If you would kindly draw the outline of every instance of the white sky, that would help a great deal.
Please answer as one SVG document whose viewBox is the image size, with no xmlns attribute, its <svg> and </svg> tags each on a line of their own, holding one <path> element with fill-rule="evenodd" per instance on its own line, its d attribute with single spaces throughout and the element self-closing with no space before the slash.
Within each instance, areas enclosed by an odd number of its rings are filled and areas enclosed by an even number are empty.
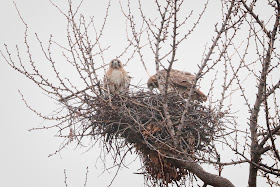
<svg viewBox="0 0 280 187">
<path fill-rule="evenodd" d="M 49 158 L 48 155 L 56 151 L 62 140 L 54 137 L 56 130 L 47 130 L 27 132 L 32 128 L 50 124 L 42 120 L 26 107 L 17 90 L 21 90 L 29 104 L 44 114 L 49 114 L 57 106 L 47 97 L 30 81 L 12 69 L 5 63 L 3 58 L 0 56 L 0 83 L 1 87 L 0 98 L 0 110 L 1 124 L 0 146 L 1 150 L 0 159 L 0 186 L 11 187 L 22 186 L 35 187 L 64 186 L 64 169 L 66 169 L 67 175 L 68 185 L 74 187 L 79 186 L 83 186 L 85 175 L 86 167 L 89 166 L 88 186 L 97 186 L 104 187 L 110 184 L 111 179 L 114 177 L 114 171 L 103 173 L 102 164 L 95 164 L 101 150 L 97 146 L 85 153 L 86 149 L 75 148 L 75 146 L 70 146 L 59 154 Z M 51 4 L 48 0 L 17 0 L 16 3 L 29 27 L 30 43 L 34 45 L 34 55 L 39 61 L 44 59 L 37 55 L 38 50 L 34 35 L 35 32 L 38 33 L 43 42 L 47 42 L 50 34 L 53 34 L 55 40 L 64 43 L 66 38 L 65 23 L 64 18 Z M 178 58 L 184 61 L 193 62 L 186 64 L 174 64 L 175 68 L 186 70 L 193 73 L 197 71 L 197 66 L 200 62 L 204 46 L 209 41 L 213 35 L 214 24 L 219 20 L 220 13 L 216 8 L 219 4 L 214 0 L 209 6 L 205 16 L 201 21 L 201 25 L 192 37 L 188 42 L 192 45 L 186 45 L 183 50 L 179 51 Z M 0 19 L 1 29 L 0 34 L 0 50 L 4 49 L 4 43 L 8 44 L 11 49 L 17 44 L 23 46 L 23 39 L 24 27 L 18 16 L 12 0 L 0 0 Z M 110 50 L 105 54 L 105 60 L 108 61 L 120 54 L 124 48 L 126 40 L 125 29 L 125 21 L 121 13 L 118 2 L 113 0 L 107 26 L 104 35 L 102 43 L 104 46 L 111 46 Z M 138 159 L 130 165 L 128 169 L 124 168 L 119 173 L 112 186 L 143 186 L 143 176 L 132 174 L 142 167 Z M 82 8 L 82 11 L 85 16 L 95 16 L 96 22 L 99 27 L 105 13 L 106 5 L 105 1 L 95 0 L 85 0 L 85 4 Z M 246 186 L 248 175 L 247 166 L 242 166 L 225 170 L 224 175 L 237 186 Z M 148 77 L 140 63 L 133 59 L 126 68 L 134 78 L 134 84 L 142 80 L 143 84 Z M 188 8 L 202 9 L 204 1 L 193 0 L 189 3 Z M 144 1 L 148 16 L 156 16 L 149 4 L 147 0 Z M 63 10 L 67 11 L 66 6 L 67 0 L 59 3 Z M 202 84 L 205 88 L 209 88 L 207 80 L 203 80 Z M 152 75 L 153 60 L 148 66 Z M 128 162 L 134 159 L 135 156 L 129 156 Z M 145 57 L 148 60 L 153 58 Z M 189 13 L 189 9 L 185 10 Z M 108 163 L 112 162 L 108 159 Z"/>
</svg>

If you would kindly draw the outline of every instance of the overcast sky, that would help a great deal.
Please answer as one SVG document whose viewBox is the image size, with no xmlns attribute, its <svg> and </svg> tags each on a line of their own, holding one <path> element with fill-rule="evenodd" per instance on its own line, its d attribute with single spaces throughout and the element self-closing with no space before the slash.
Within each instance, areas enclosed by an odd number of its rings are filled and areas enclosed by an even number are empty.
<svg viewBox="0 0 280 187">
<path fill-rule="evenodd" d="M 0 56 L 0 83 L 1 87 L 0 98 L 0 110 L 1 124 L 0 146 L 1 150 L 0 159 L 0 186 L 11 187 L 23 186 L 36 187 L 64 186 L 64 168 L 66 172 L 68 185 L 74 187 L 83 186 L 87 167 L 89 168 L 88 181 L 88 186 L 97 186 L 104 187 L 109 185 L 115 174 L 115 170 L 106 171 L 103 173 L 103 164 L 98 158 L 100 151 L 98 145 L 87 152 L 87 148 L 75 148 L 74 144 L 58 154 L 48 158 L 48 155 L 55 152 L 63 140 L 55 137 L 56 129 L 36 131 L 29 132 L 28 129 L 35 127 L 46 126 L 50 124 L 37 116 L 25 106 L 17 90 L 21 90 L 28 102 L 36 109 L 45 114 L 49 114 L 56 108 L 56 104 L 42 93 L 33 83 L 9 67 Z M 65 19 L 48 0 L 16 0 L 17 5 L 24 19 L 29 26 L 30 43 L 34 46 L 34 54 L 37 58 L 38 47 L 34 35 L 35 31 L 42 38 L 43 42 L 47 42 L 51 33 L 58 42 L 66 42 Z M 195 73 L 203 52 L 204 46 L 213 36 L 214 25 L 221 14 L 214 8 L 219 5 L 214 0 L 209 6 L 205 17 L 201 21 L 201 25 L 189 41 L 192 45 L 185 46 L 184 50 L 189 52 L 178 51 L 178 59 L 188 60 L 194 62 L 187 65 L 174 64 L 175 68 Z M 119 6 L 118 1 L 113 1 L 110 10 L 109 18 L 102 42 L 106 46 L 110 46 L 110 50 L 105 54 L 105 60 L 109 61 L 119 55 L 124 50 L 126 39 L 126 25 Z M 0 49 L 4 50 L 4 43 L 8 44 L 10 48 L 14 48 L 16 44 L 23 46 L 24 27 L 11 0 L 0 0 L 0 21 L 1 25 L 0 38 Z M 141 166 L 138 158 L 136 161 L 120 171 L 112 186 L 143 186 L 143 176 L 134 174 Z M 105 1 L 95 0 L 86 0 L 81 9 L 86 18 L 90 16 L 95 16 L 96 23 L 100 27 L 105 13 L 106 5 Z M 236 186 L 245 186 L 248 177 L 246 165 L 232 169 L 225 170 L 224 177 L 228 177 Z M 133 83 L 145 83 L 148 77 L 142 66 L 133 59 L 126 68 L 134 78 Z M 203 6 L 203 1 L 192 0 L 185 12 L 190 12 L 190 8 L 195 8 L 195 15 L 197 15 Z M 147 15 L 156 18 L 156 14 L 145 0 L 144 2 Z M 63 10 L 67 11 L 66 0 L 58 4 Z M 148 66 L 150 73 L 154 73 L 152 61 Z M 202 81 L 207 93 L 209 87 L 207 81 Z M 127 164 L 134 159 L 137 155 L 128 156 Z M 112 164 L 108 156 L 108 167 Z M 38 56 L 38 61 L 45 60 Z"/>
</svg>

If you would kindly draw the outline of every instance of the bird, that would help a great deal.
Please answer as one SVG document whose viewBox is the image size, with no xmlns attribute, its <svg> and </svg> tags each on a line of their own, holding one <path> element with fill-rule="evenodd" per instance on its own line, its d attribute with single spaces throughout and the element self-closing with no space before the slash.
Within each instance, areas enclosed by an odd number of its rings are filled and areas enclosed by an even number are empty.
<svg viewBox="0 0 280 187">
<path fill-rule="evenodd" d="M 107 94 L 118 95 L 127 94 L 129 91 L 129 87 L 131 78 L 125 70 L 124 70 L 122 62 L 118 59 L 112 59 L 109 64 L 109 68 L 106 73 L 104 77 L 104 88 L 106 93 L 104 94 L 109 95 Z"/>
<path fill-rule="evenodd" d="M 181 71 L 173 69 L 172 68 L 169 72 L 168 87 L 168 93 L 172 92 L 176 92 L 184 98 L 188 98 L 188 94 L 191 88 L 194 83 L 196 76 L 188 72 Z M 160 70 L 158 73 L 150 77 L 147 82 L 147 86 L 151 91 L 155 88 L 159 88 L 159 85 L 157 79 L 157 74 L 164 87 L 166 82 L 167 70 Z M 202 92 L 198 89 L 194 88 L 194 92 L 192 96 L 191 97 L 192 100 L 202 101 L 206 101 L 207 100 L 207 96 Z"/>
</svg>

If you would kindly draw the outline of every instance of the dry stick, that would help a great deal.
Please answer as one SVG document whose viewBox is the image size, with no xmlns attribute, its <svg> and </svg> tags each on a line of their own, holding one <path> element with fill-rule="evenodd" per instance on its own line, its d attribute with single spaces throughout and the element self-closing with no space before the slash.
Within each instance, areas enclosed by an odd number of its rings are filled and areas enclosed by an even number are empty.
<svg viewBox="0 0 280 187">
<path fill-rule="evenodd" d="M 266 124 L 268 131 L 268 135 L 271 141 L 272 147 L 272 148 L 274 152 L 275 157 L 280 161 L 280 158 L 278 150 L 276 149 L 275 142 L 275 138 L 274 140 L 273 135 L 270 127 L 269 116 L 269 109 L 267 99 L 267 95 L 265 92 L 264 97 L 265 113 Z M 266 92 L 267 88 L 267 78 L 265 75 L 265 78 L 264 82 L 265 84 L 264 89 Z"/>
<path fill-rule="evenodd" d="M 102 34 L 103 29 L 106 22 L 106 18 L 108 14 L 108 9 L 107 7 L 106 15 L 104 19 L 104 22 L 99 36 L 96 36 L 96 41 L 94 45 L 91 45 L 89 40 L 88 33 L 87 31 L 89 26 L 91 25 L 92 21 L 86 26 L 85 23 L 83 16 L 80 17 L 80 22 L 79 26 L 77 26 L 75 20 L 74 21 L 75 13 L 73 15 L 72 7 L 70 3 L 69 6 L 69 13 L 67 17 L 68 21 L 68 29 L 67 27 L 69 45 L 71 48 L 70 52 L 72 55 L 74 61 L 72 64 L 77 67 L 76 68 L 77 70 L 87 87 L 90 87 L 85 77 L 81 74 L 82 70 L 85 70 L 91 82 L 91 85 L 94 85 L 93 80 L 97 80 L 98 80 L 97 76 L 95 72 L 94 63 L 92 57 L 96 54 L 92 54 L 92 48 L 97 44 L 99 39 Z M 71 37 L 69 31 L 69 24 L 72 25 L 72 31 L 74 35 L 75 43 L 72 42 Z M 76 60 L 76 58 L 78 59 L 85 68 L 81 69 Z M 81 33 L 80 28 L 82 25 L 85 29 L 84 33 Z M 95 85 L 99 88 L 99 93 L 101 89 L 99 84 Z M 78 52 L 75 48 L 75 45 L 78 45 Z M 78 53 L 81 52 L 82 58 L 82 60 Z M 86 55 L 86 54 L 89 55 L 89 61 Z M 95 78 L 91 78 L 92 74 L 93 74 Z M 92 72 L 90 71 L 90 67 L 92 68 Z M 100 53 L 104 52 L 102 51 L 102 49 Z M 94 90 L 91 91 L 95 92 Z"/>
<path fill-rule="evenodd" d="M 88 179 L 88 176 L 89 170 L 87 165 L 86 169 L 86 173 L 85 180 L 84 187 L 86 187 Z"/>
<path fill-rule="evenodd" d="M 277 16 L 276 17 L 272 32 L 270 34 L 265 30 L 264 30 L 267 35 L 268 33 L 269 40 L 269 44 L 265 59 L 264 58 L 263 68 L 262 66 L 261 76 L 259 80 L 258 92 L 257 93 L 255 103 L 250 116 L 250 124 L 249 122 L 251 137 L 251 146 L 250 144 L 251 152 L 250 150 L 251 157 L 251 161 L 258 164 L 260 161 L 261 154 L 259 153 L 258 152 L 261 147 L 259 147 L 258 143 L 257 128 L 258 130 L 257 124 L 260 108 L 261 105 L 263 101 L 263 96 L 266 94 L 264 89 L 265 85 L 265 81 L 267 74 L 271 61 L 271 55 L 274 48 L 274 43 L 276 39 L 276 35 L 278 30 L 279 24 L 279 15 L 275 15 Z M 253 187 L 256 186 L 257 174 L 257 172 L 259 168 L 252 164 L 250 164 L 249 177 L 249 187 Z M 252 9 L 247 9 L 249 12 L 263 28 L 265 28 L 263 24 L 258 21 L 259 19 L 254 14 Z M 278 14 L 280 13 L 280 4 L 277 0 L 278 4 L 277 11 Z M 243 6 L 247 7 L 243 0 Z"/>
<path fill-rule="evenodd" d="M 72 31 L 74 35 L 75 43 L 76 44 L 78 45 L 78 50 L 81 52 L 82 58 L 87 65 L 88 61 L 85 55 L 86 53 L 86 52 L 83 47 L 85 46 L 84 42 L 83 41 L 83 36 L 80 31 L 78 26 L 77 25 L 75 21 L 75 17 L 74 17 L 71 4 L 69 4 L 69 21 L 72 25 Z M 80 76 L 83 80 L 87 87 L 90 87 L 89 83 L 86 81 L 86 77 L 82 75 L 82 73 L 80 69 L 78 67 L 79 67 L 76 61 L 75 63 L 78 69 L 77 69 Z M 80 58 L 77 51 L 73 48 L 74 50 L 78 56 L 77 58 L 81 61 L 79 62 L 83 62 Z M 73 60 L 75 57 L 74 52 L 73 54 Z"/>
<path fill-rule="evenodd" d="M 103 64 L 103 65 L 105 64 L 104 59 L 104 57 L 103 52 L 106 50 L 102 49 L 100 42 L 100 39 L 103 34 L 105 28 L 105 24 L 106 25 L 109 14 L 109 8 L 111 5 L 111 0 L 109 0 L 108 3 L 106 10 L 106 12 L 102 26 L 99 32 L 99 34 L 98 36 L 97 30 L 93 21 L 93 18 L 91 18 L 91 22 L 93 26 L 96 36 L 96 41 L 94 45 L 93 45 L 94 47 L 97 43 L 97 45 L 100 51 L 101 56 Z M 96 79 L 97 81 L 98 79 L 98 75 L 97 77 L 96 71 L 100 68 L 95 68 L 94 65 L 93 60 L 91 59 L 91 64 L 92 70 Z M 101 93 L 101 87 L 102 86 L 98 85 L 99 92 Z M 92 56 L 90 52 L 90 55 L 92 59 Z M 106 48 L 106 49 L 107 50 L 109 47 Z M 105 68 L 104 71 L 105 73 Z"/>
<path fill-rule="evenodd" d="M 196 78 L 192 87 L 189 93 L 189 97 L 186 103 L 184 112 L 183 112 L 180 125 L 178 127 L 178 134 L 179 140 L 184 127 L 185 115 L 188 113 L 189 109 L 190 102 L 190 98 L 194 91 L 194 88 L 198 79 L 199 79 L 202 73 L 203 69 L 206 65 L 209 60 L 211 55 L 212 55 L 213 51 L 217 44 L 222 34 L 225 30 L 227 23 L 230 18 L 235 1 L 233 0 L 226 16 L 226 18 L 222 25 L 222 26 L 218 33 L 216 38 L 213 43 L 209 51 L 196 76 Z M 193 162 L 193 159 L 190 157 L 188 155 L 182 163 L 187 169 L 197 176 L 203 181 L 207 184 L 209 184 L 215 186 L 234 186 L 230 181 L 220 176 L 209 173 L 203 170 L 203 168 L 197 163 Z"/>
<path fill-rule="evenodd" d="M 64 183 L 66 187 L 69 186 L 67 184 L 67 180 L 66 169 L 64 169 Z"/>
<path fill-rule="evenodd" d="M 244 153 L 241 153 L 236 150 L 235 149 L 235 153 L 238 155 L 239 155 L 245 159 L 246 161 L 247 162 L 253 165 L 257 168 L 267 173 L 268 173 L 272 174 L 276 176 L 280 176 L 280 171 L 279 169 L 275 169 L 266 165 L 260 163 L 256 163 L 252 161 L 250 160 L 252 159 L 247 158 Z M 271 148 L 266 148 L 266 150 L 268 150 Z"/>
<path fill-rule="evenodd" d="M 278 83 L 277 83 L 271 88 L 270 88 L 264 96 L 264 98 L 269 96 L 277 90 L 275 89 L 279 89 L 280 85 L 280 81 L 279 79 Z"/>
<path fill-rule="evenodd" d="M 18 57 L 20 62 L 20 66 L 24 69 L 22 70 L 16 66 L 11 57 L 11 55 L 8 50 L 7 45 L 5 45 L 7 54 L 9 55 L 9 62 L 5 59 L 12 68 L 13 68 L 24 75 L 38 85 L 40 88 L 48 93 L 55 95 L 56 93 L 58 94 L 56 90 L 56 89 L 60 89 L 55 87 L 54 88 L 53 84 L 48 81 L 43 75 L 39 73 L 39 71 L 36 67 L 35 63 L 33 60 L 33 56 L 32 58 L 30 47 L 28 43 L 28 26 L 21 15 L 21 14 L 15 2 L 13 2 L 18 14 L 18 15 L 20 18 L 25 27 L 24 38 L 24 42 L 27 50 L 28 58 L 29 56 L 29 61 L 31 65 L 34 72 L 35 73 L 31 73 L 25 70 L 25 68 L 22 64 L 21 59 L 19 55 L 19 51 L 17 46 Z M 56 92 L 52 92 L 48 90 L 45 88 L 43 87 L 52 88 L 53 91 L 56 91 Z M 36 80 L 35 78 L 37 75 L 40 79 L 41 80 Z"/>
<path fill-rule="evenodd" d="M 266 28 L 263 23 L 264 23 L 264 22 L 260 20 L 258 16 L 253 12 L 253 8 L 252 7 L 250 8 L 246 3 L 244 0 L 241 0 L 241 1 L 243 5 L 246 9 L 254 18 L 263 30 L 265 34 L 266 34 L 268 38 L 271 38 L 271 34 L 270 33 Z"/>
<path fill-rule="evenodd" d="M 268 105 L 267 98 L 265 95 L 265 101 L 264 99 L 265 105 L 265 112 L 266 124 L 268 131 L 268 135 L 271 141 L 272 147 L 273 150 L 276 158 L 280 161 L 280 157 L 277 148 L 276 150 L 275 139 L 274 140 L 273 136 L 272 132 L 270 128 L 269 115 L 269 110 Z M 266 89 L 266 76 L 265 78 L 265 91 Z"/>
<path fill-rule="evenodd" d="M 178 139 L 176 139 L 176 133 L 173 127 L 173 123 L 171 120 L 170 113 L 169 115 L 168 109 L 167 98 L 168 92 L 167 94 L 169 83 L 168 85 L 170 73 L 172 66 L 175 60 L 177 45 L 176 45 L 177 27 L 177 11 L 178 13 L 177 6 L 177 0 L 175 0 L 174 3 L 174 7 L 173 19 L 174 17 L 173 23 L 173 29 L 172 46 L 172 54 L 166 74 L 165 84 L 163 90 L 164 90 L 164 94 L 163 105 L 165 115 L 167 118 L 167 125 L 170 130 L 170 134 L 173 140 L 175 146 L 181 151 L 182 151 L 182 147 L 181 149 Z"/>
<path fill-rule="evenodd" d="M 183 128 L 184 130 L 185 125 L 184 120 L 185 122 L 185 116 L 188 112 L 191 99 L 192 94 L 193 96 L 195 86 L 197 82 L 201 75 L 204 68 L 207 64 L 207 63 L 210 59 L 211 55 L 212 55 L 213 51 L 217 45 L 218 42 L 223 32 L 225 32 L 225 30 L 227 23 L 230 18 L 232 11 L 232 10 L 234 6 L 235 0 L 233 0 L 226 16 L 226 18 L 223 23 L 220 30 L 219 30 L 217 35 L 205 58 L 197 74 L 193 84 L 189 92 L 189 96 L 185 106 L 185 109 L 182 115 L 180 124 L 178 127 L 178 135 L 180 138 Z"/>
<path fill-rule="evenodd" d="M 121 164 L 122 164 L 126 155 L 132 148 L 132 147 L 128 149 L 125 153 L 121 159 L 120 164 L 119 162 L 117 170 L 113 178 L 108 186 L 109 187 L 113 184 L 113 182 L 115 179 L 117 175 L 121 168 Z"/>
<path fill-rule="evenodd" d="M 155 59 L 157 75 L 156 77 L 159 84 L 159 89 L 161 93 L 166 93 L 166 89 L 164 88 L 163 87 L 162 81 L 160 80 L 159 73 L 159 67 L 160 63 L 159 56 L 160 44 L 162 40 L 161 38 L 164 27 L 165 22 L 167 21 L 166 18 L 167 13 L 170 6 L 170 2 L 169 1 L 164 9 L 164 11 L 161 15 L 162 19 L 160 26 L 159 31 L 156 37 L 156 50 Z M 175 136 L 176 134 L 174 129 L 173 124 L 171 120 L 171 117 L 168 111 L 168 106 L 166 100 L 163 104 L 163 109 L 165 117 L 167 121 L 167 126 L 169 133 L 170 134 L 175 145 L 177 144 L 175 140 Z M 160 7 L 159 8 L 160 10 Z"/>
<path fill-rule="evenodd" d="M 148 29 L 152 32 L 143 14 L 142 10 L 142 6 L 140 0 L 138 0 L 139 8 L 143 21 L 142 25 L 138 34 L 136 31 L 135 26 L 136 25 L 134 22 L 132 13 L 131 12 L 130 3 L 128 0 L 128 15 L 126 15 L 123 9 L 121 2 L 119 0 L 120 7 L 121 5 L 121 10 L 124 16 L 129 20 L 131 31 L 133 36 L 130 40 L 127 33 L 127 38 L 129 42 L 130 43 L 128 47 L 133 44 L 135 47 L 134 54 L 137 50 L 138 55 L 139 53 L 140 60 L 145 70 L 149 77 L 150 77 L 150 75 L 147 69 L 146 65 L 144 61 L 142 52 L 141 51 L 142 48 L 147 45 L 147 44 L 143 46 L 140 45 L 141 37 L 145 30 L 146 31 Z M 147 27 L 148 28 L 142 28 L 144 27 L 144 23 L 146 23 Z M 136 43 L 135 45 L 133 42 L 133 37 Z M 131 56 L 130 60 L 132 58 Z"/>
<path fill-rule="evenodd" d="M 68 96 L 62 98 L 58 101 L 62 102 L 67 100 L 74 96 L 76 96 L 81 93 L 85 92 L 87 90 L 92 88 L 90 87 L 88 87 L 80 91 L 78 91 Z"/>
</svg>

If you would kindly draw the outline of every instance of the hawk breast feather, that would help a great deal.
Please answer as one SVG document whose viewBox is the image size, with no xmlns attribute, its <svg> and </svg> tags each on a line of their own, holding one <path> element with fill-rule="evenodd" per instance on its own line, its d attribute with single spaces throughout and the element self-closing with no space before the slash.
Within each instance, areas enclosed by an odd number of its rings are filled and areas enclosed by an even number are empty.
<svg viewBox="0 0 280 187">
<path fill-rule="evenodd" d="M 126 75 L 124 75 L 124 72 L 120 70 L 116 69 L 117 70 L 113 69 L 110 73 L 111 74 L 107 75 L 110 80 L 110 81 L 112 84 L 121 85 L 124 81 Z"/>
</svg>

